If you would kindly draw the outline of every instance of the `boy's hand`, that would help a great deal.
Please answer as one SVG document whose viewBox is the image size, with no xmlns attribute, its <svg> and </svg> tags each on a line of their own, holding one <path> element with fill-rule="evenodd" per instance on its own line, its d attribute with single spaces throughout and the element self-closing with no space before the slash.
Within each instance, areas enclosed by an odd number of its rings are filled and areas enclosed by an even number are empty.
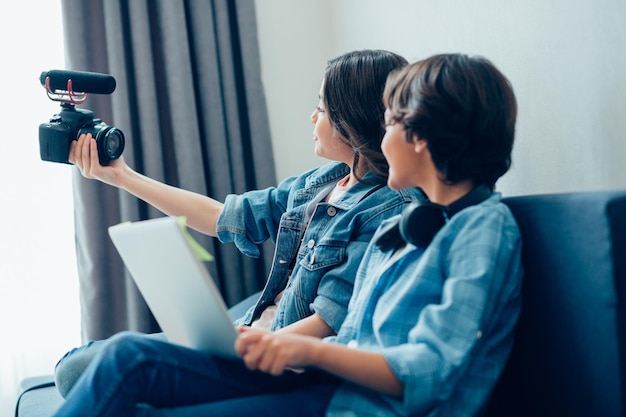
<svg viewBox="0 0 626 417">
<path fill-rule="evenodd" d="M 239 327 L 239 335 L 235 344 L 236 351 L 244 360 L 247 367 L 252 370 L 258 370 L 275 375 L 280 375 L 286 370 L 296 370 L 313 364 L 313 353 L 316 345 L 321 342 L 319 338 L 287 333 L 274 333 L 255 329 L 248 327 Z"/>
</svg>

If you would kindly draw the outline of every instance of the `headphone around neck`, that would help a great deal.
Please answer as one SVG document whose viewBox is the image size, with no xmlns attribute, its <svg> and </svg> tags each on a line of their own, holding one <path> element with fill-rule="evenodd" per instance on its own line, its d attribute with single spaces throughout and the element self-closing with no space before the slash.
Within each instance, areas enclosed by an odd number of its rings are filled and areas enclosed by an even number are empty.
<svg viewBox="0 0 626 417">
<path fill-rule="evenodd" d="M 413 203 L 406 207 L 397 221 L 388 225 L 375 242 L 381 250 L 386 251 L 399 248 L 403 244 L 410 243 L 418 247 L 424 248 L 428 246 L 437 232 L 441 229 L 450 218 L 460 211 L 467 207 L 479 204 L 491 196 L 492 192 L 486 185 L 480 185 L 448 206 L 444 206 L 428 201 Z"/>
</svg>

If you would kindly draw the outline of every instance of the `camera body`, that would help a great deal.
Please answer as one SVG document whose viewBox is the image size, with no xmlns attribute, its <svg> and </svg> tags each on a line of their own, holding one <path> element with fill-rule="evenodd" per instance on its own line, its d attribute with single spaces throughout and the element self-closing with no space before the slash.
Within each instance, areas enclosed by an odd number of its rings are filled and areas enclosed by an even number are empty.
<svg viewBox="0 0 626 417">
<path fill-rule="evenodd" d="M 100 119 L 95 117 L 92 111 L 84 109 L 77 109 L 73 104 L 62 103 L 60 112 L 52 116 L 48 122 L 40 124 L 39 132 L 40 155 L 42 160 L 70 164 L 68 159 L 71 140 L 78 140 L 79 135 L 91 133 L 97 144 L 99 161 L 101 165 L 108 165 L 111 161 L 120 157 L 124 149 L 125 139 L 123 132 L 117 128 L 104 124 Z"/>
</svg>

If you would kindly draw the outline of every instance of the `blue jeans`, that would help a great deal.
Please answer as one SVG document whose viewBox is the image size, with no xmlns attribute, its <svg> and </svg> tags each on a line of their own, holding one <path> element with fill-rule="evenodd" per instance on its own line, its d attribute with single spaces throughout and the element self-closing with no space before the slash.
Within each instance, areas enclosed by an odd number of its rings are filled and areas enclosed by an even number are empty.
<svg viewBox="0 0 626 417">
<path fill-rule="evenodd" d="M 259 415 L 274 415 L 322 416 L 339 381 L 329 374 L 315 370 L 308 370 L 301 374 L 290 372 L 277 376 L 247 369 L 242 360 L 223 358 L 172 344 L 160 339 L 132 332 L 122 332 L 112 337 L 104 344 L 71 391 L 55 416 L 86 416 L 86 410 L 90 410 L 89 416 L 159 416 L 176 417 L 204 415 L 232 416 Z"/>
</svg>

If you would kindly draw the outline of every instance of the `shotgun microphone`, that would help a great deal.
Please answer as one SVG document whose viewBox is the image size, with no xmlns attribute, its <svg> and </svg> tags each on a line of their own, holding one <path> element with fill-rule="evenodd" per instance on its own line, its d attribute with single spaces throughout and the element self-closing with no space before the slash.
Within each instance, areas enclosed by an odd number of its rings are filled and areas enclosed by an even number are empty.
<svg viewBox="0 0 626 417">
<path fill-rule="evenodd" d="M 113 76 L 106 74 L 92 72 L 61 70 L 51 70 L 42 72 L 40 76 L 40 81 L 43 86 L 53 90 L 60 90 L 67 91 L 71 89 L 74 92 L 100 94 L 110 94 L 116 89 L 116 81 Z M 46 78 L 49 78 L 48 85 L 46 83 Z"/>
</svg>

